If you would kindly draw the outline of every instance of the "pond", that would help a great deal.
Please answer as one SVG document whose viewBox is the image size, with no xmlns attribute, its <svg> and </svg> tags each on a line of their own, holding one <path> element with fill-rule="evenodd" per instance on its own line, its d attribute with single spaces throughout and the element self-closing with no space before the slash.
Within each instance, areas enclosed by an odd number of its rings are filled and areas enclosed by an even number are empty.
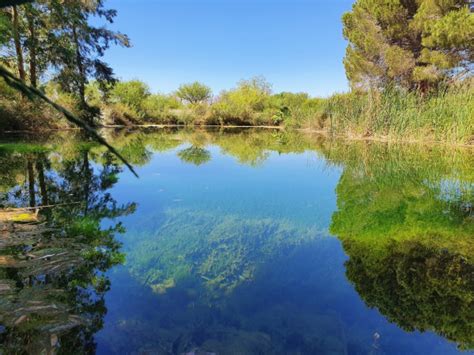
<svg viewBox="0 0 474 355">
<path fill-rule="evenodd" d="M 103 134 L 136 168 L 140 178 L 136 178 L 104 148 L 83 138 L 79 132 L 50 133 L 46 136 L 5 136 L 0 141 L 0 340 L 4 353 L 191 354 L 444 354 L 471 353 L 474 348 L 474 153 L 473 149 L 336 140 L 294 131 L 243 129 L 207 130 L 164 129 L 104 130 Z"/>
</svg>

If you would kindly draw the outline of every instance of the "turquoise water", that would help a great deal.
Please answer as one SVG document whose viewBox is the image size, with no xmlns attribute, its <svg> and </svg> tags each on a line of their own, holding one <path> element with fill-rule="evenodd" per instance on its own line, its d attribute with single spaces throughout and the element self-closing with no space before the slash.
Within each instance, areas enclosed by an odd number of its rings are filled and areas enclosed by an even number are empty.
<svg viewBox="0 0 474 355">
<path fill-rule="evenodd" d="M 17 291 L 8 294 L 12 302 L 0 304 L 1 339 L 6 349 L 28 349 L 26 342 L 61 353 L 70 353 L 71 345 L 77 353 L 120 354 L 440 354 L 469 353 L 474 347 L 474 211 L 474 156 L 469 150 L 356 142 L 339 142 L 293 132 L 259 131 L 175 131 L 106 132 L 110 139 L 137 168 L 139 180 L 113 160 L 103 149 L 78 137 L 48 137 L 34 145 L 0 144 L 0 160 L 11 167 L 0 176 L 3 206 L 27 206 L 31 199 L 27 162 L 33 161 L 35 203 L 66 204 L 42 210 L 45 223 L 53 227 L 52 235 L 75 236 L 82 261 L 59 272 L 40 271 L 4 262 L 3 280 L 15 280 Z M 48 294 L 39 300 L 69 305 L 59 319 L 30 311 L 29 318 L 18 323 L 23 291 L 34 295 L 50 289 L 66 291 L 62 299 Z M 3 255 L 35 254 L 36 239 L 26 251 L 4 246 Z M 56 325 L 71 323 L 71 315 L 87 319 L 64 330 Z M 54 251 L 71 246 L 47 246 L 54 262 Z M 42 168 L 47 179 L 42 185 L 39 176 Z"/>
</svg>

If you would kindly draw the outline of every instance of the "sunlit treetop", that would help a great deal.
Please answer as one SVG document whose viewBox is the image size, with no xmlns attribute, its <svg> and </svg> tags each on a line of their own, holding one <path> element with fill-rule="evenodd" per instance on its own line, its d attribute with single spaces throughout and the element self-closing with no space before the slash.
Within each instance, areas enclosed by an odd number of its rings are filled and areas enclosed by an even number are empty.
<svg viewBox="0 0 474 355">
<path fill-rule="evenodd" d="M 470 11 L 468 1 L 462 0 L 358 0 L 353 6 L 352 11 L 343 15 L 344 35 L 349 42 L 344 61 L 347 76 L 353 88 L 381 87 L 392 81 L 403 87 L 425 89 L 444 79 L 472 71 L 472 63 L 474 56 L 474 16 Z"/>
</svg>

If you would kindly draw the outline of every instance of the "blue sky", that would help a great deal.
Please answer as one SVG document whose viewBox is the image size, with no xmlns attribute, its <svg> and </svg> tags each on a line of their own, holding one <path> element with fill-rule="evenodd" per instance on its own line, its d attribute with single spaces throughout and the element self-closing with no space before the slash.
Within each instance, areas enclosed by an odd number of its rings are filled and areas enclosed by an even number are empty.
<svg viewBox="0 0 474 355">
<path fill-rule="evenodd" d="M 115 70 L 118 77 L 124 80 L 139 79 L 147 82 L 154 92 L 172 92 L 182 83 L 198 80 L 210 86 L 215 93 L 233 87 L 241 79 L 262 75 L 273 84 L 273 91 L 307 92 L 314 96 L 326 96 L 332 93 L 347 90 L 347 83 L 342 62 L 346 45 L 342 35 L 341 15 L 350 9 L 354 0 L 108 0 L 105 6 L 119 10 L 116 20 L 111 27 L 129 35 L 133 48 L 110 48 L 105 57 Z"/>
</svg>

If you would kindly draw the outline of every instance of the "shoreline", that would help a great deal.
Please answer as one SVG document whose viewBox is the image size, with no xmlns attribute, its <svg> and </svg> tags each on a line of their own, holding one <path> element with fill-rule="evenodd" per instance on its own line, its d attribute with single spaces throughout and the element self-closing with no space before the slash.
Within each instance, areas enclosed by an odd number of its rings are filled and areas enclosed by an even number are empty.
<svg viewBox="0 0 474 355">
<path fill-rule="evenodd" d="M 292 130 L 308 134 L 315 134 L 329 138 L 335 138 L 343 140 L 352 141 L 379 142 L 381 143 L 402 144 L 439 145 L 460 148 L 474 149 L 474 141 L 472 144 L 460 143 L 455 143 L 443 141 L 416 139 L 412 139 L 396 138 L 384 136 L 361 136 L 346 134 L 332 134 L 326 130 L 320 130 L 308 128 L 287 128 L 283 126 L 260 125 L 256 126 L 248 125 L 192 125 L 166 124 L 145 124 L 141 125 L 103 125 L 95 127 L 98 129 L 124 129 L 157 128 L 161 129 L 170 128 L 187 128 L 198 129 L 202 128 L 227 129 L 268 129 L 284 131 L 285 130 Z M 52 128 L 29 130 L 8 130 L 0 133 L 0 137 L 4 134 L 32 134 L 63 131 L 77 131 L 82 129 L 77 127 L 67 127 L 63 128 Z"/>
</svg>

